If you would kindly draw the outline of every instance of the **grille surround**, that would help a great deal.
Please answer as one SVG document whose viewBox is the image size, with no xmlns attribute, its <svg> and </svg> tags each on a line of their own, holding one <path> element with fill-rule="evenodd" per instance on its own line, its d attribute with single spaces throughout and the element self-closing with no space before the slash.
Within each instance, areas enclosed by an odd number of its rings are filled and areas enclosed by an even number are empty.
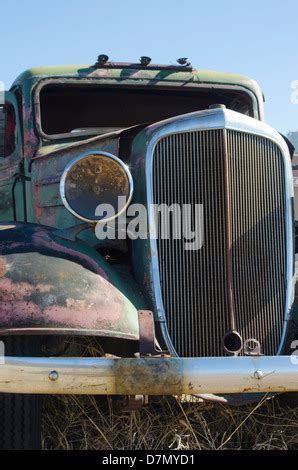
<svg viewBox="0 0 298 470">
<path fill-rule="evenodd" d="M 291 164 L 288 149 L 284 141 L 275 130 L 261 122 L 227 109 L 218 109 L 194 113 L 165 121 L 154 127 L 153 131 L 149 136 L 146 157 L 146 174 L 147 202 L 149 209 L 149 229 L 154 232 L 154 213 L 151 209 L 151 204 L 154 204 L 153 171 L 153 161 L 155 148 L 160 140 L 168 135 L 207 130 L 218 130 L 223 129 L 251 134 L 265 138 L 269 140 L 279 147 L 282 155 L 284 164 L 285 200 L 286 211 L 285 218 L 286 250 L 285 256 L 286 260 L 285 272 L 286 276 L 286 288 L 284 304 L 284 316 L 280 344 L 277 354 L 281 351 L 284 342 L 286 330 L 286 323 L 289 318 L 293 295 L 294 284 L 293 275 L 294 256 L 293 243 L 293 225 L 292 206 L 293 188 L 291 168 Z M 178 355 L 169 333 L 161 289 L 157 241 L 150 238 L 150 269 L 151 283 L 153 290 L 153 300 L 156 318 L 159 322 L 163 338 L 172 355 Z"/>
</svg>

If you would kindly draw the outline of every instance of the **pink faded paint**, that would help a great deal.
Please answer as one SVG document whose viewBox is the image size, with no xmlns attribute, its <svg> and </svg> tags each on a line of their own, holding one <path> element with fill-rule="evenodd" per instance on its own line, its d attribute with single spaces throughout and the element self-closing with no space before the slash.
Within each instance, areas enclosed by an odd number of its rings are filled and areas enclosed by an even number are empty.
<svg viewBox="0 0 298 470">
<path fill-rule="evenodd" d="M 0 301 L 0 315 L 1 329 L 10 325 L 16 325 L 20 322 L 30 323 L 33 319 L 35 323 L 35 321 L 42 317 L 42 313 L 39 306 L 32 302 L 22 301 L 11 302 L 7 301 Z"/>
<path fill-rule="evenodd" d="M 75 328 L 97 329 L 100 323 L 100 328 L 110 327 L 113 323 L 110 314 L 111 310 L 110 309 L 97 308 L 96 306 L 90 307 L 85 310 L 72 308 L 56 306 L 47 307 L 43 313 L 43 318 L 46 323 L 54 321 L 66 325 L 70 325 Z M 117 312 L 113 307 L 113 322 L 115 317 L 119 320 L 121 317 L 121 308 L 118 307 Z"/>
</svg>

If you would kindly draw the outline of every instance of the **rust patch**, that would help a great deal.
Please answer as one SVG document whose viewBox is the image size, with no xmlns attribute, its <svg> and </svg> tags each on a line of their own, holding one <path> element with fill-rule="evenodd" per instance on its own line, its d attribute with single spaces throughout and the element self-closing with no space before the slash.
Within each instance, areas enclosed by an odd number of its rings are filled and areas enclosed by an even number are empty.
<svg viewBox="0 0 298 470">
<path fill-rule="evenodd" d="M 144 273 L 143 283 L 146 288 L 149 284 L 150 282 L 150 281 L 147 273 Z"/>
</svg>

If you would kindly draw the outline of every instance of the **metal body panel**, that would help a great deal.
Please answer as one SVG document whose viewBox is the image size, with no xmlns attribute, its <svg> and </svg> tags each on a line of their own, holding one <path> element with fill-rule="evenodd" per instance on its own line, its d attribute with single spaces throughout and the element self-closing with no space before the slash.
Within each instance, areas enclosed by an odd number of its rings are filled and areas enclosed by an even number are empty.
<svg viewBox="0 0 298 470">
<path fill-rule="evenodd" d="M 0 224 L 0 335 L 11 334 L 84 334 L 135 340 L 139 339 L 138 313 L 136 308 L 127 297 L 134 299 L 135 303 L 140 302 L 133 286 L 127 287 L 108 264 L 94 250 L 80 242 L 73 242 L 58 238 L 53 229 L 31 224 Z"/>
</svg>

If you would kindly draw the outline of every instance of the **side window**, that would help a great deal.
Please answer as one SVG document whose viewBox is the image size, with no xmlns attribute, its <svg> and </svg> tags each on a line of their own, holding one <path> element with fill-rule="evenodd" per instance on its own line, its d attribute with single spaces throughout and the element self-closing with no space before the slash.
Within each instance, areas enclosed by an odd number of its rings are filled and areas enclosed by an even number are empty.
<svg viewBox="0 0 298 470">
<path fill-rule="evenodd" d="M 16 119 L 14 107 L 10 104 L 6 104 L 4 105 L 0 105 L 0 159 L 4 158 L 12 154 L 16 147 Z"/>
</svg>

